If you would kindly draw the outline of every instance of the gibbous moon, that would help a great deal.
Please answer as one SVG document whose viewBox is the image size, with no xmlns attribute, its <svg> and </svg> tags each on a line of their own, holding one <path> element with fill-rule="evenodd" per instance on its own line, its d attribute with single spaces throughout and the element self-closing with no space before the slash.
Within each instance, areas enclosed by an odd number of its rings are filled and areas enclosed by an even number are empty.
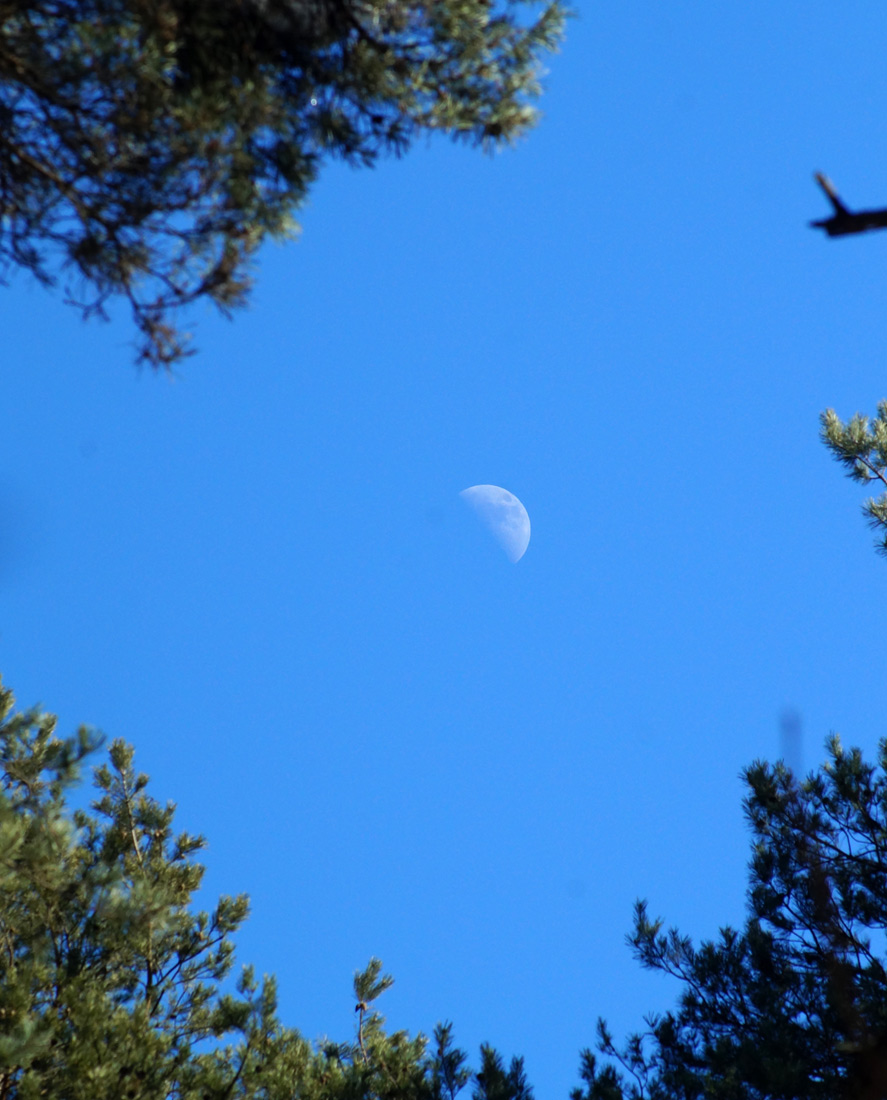
<svg viewBox="0 0 887 1100">
<path fill-rule="evenodd" d="M 477 485 L 461 491 L 460 495 L 499 542 L 511 562 L 516 563 L 526 551 L 530 538 L 530 520 L 526 510 L 518 498 L 508 491 L 495 485 Z"/>
</svg>

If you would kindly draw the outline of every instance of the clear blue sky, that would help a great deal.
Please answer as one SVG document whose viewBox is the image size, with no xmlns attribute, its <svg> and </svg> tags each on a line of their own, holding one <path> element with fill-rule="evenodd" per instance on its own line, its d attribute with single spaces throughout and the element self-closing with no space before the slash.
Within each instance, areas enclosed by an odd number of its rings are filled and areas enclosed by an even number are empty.
<svg viewBox="0 0 887 1100">
<path fill-rule="evenodd" d="M 208 311 L 196 316 L 199 352 L 172 379 L 134 370 L 127 318 L 90 324 L 23 278 L 2 293 L 5 450 L 0 477 L 0 669 L 23 706 L 41 701 L 69 732 L 81 721 L 133 742 L 157 798 L 178 802 L 180 826 L 209 836 L 207 893 L 248 891 L 254 911 L 239 941 L 239 959 L 279 976 L 283 1017 L 310 1037 L 352 1033 L 351 973 L 377 954 L 397 980 L 384 1005 L 392 1025 L 425 1030 L 447 1017 L 474 1060 L 481 1040 L 523 1056 L 539 1100 L 566 1096 L 600 1013 L 619 1035 L 673 1000 L 674 987 L 639 970 L 624 943 L 635 898 L 697 938 L 743 918 L 747 845 L 738 772 L 755 758 L 779 755 L 779 713 L 792 706 L 802 714 L 805 765 L 817 765 L 830 730 L 871 752 L 882 734 L 883 610 L 887 572 L 858 511 L 861 497 L 818 443 L 819 411 L 870 412 L 887 392 L 887 233 L 830 242 L 805 224 L 829 212 L 811 172 L 828 171 L 849 204 L 887 205 L 887 18 L 882 4 L 770 3 L 627 2 L 583 4 L 562 53 L 550 61 L 542 125 L 516 148 L 491 158 L 439 141 L 370 172 L 330 168 L 314 190 L 299 243 L 262 252 L 253 307 L 230 324 Z M 457 493 L 475 483 L 501 484 L 525 503 L 534 528 L 528 552 L 515 566 L 472 521 Z"/>
</svg>

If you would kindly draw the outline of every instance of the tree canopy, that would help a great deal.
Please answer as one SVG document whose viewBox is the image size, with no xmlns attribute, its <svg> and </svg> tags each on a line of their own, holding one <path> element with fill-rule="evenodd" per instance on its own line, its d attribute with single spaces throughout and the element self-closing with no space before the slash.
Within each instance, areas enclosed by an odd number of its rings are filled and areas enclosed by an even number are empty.
<svg viewBox="0 0 887 1100">
<path fill-rule="evenodd" d="M 878 404 L 876 416 L 871 420 L 858 412 L 845 422 L 830 408 L 821 415 L 822 439 L 834 456 L 843 466 L 851 479 L 864 484 L 876 483 L 883 490 L 877 498 L 871 498 L 864 503 L 863 511 L 871 527 L 878 535 L 876 545 L 879 553 L 887 556 L 887 400 Z"/>
<path fill-rule="evenodd" d="M 646 903 L 638 902 L 630 943 L 642 966 L 676 976 L 683 984 L 677 1009 L 646 1019 L 646 1028 L 618 1047 L 604 1022 L 598 1024 L 598 1049 L 610 1059 L 602 1065 L 591 1050 L 583 1053 L 584 1088 L 573 1091 L 574 1100 L 709 1098 L 727 1100 L 778 1098 L 880 1100 L 887 1092 L 887 975 L 884 964 L 884 931 L 887 926 L 887 741 L 882 742 L 877 766 L 866 764 L 858 750 L 845 750 L 836 736 L 829 744 L 829 763 L 802 782 L 783 764 L 755 763 L 743 773 L 748 790 L 744 808 L 752 831 L 748 918 L 741 930 L 723 927 L 717 939 L 695 946 L 675 929 L 664 931 L 662 921 L 649 919 Z"/>
<path fill-rule="evenodd" d="M 783 763 L 756 762 L 742 773 L 748 791 L 743 805 L 752 836 L 747 918 L 741 929 L 723 927 L 717 938 L 695 946 L 689 938 L 649 917 L 647 902 L 636 903 L 634 929 L 627 940 L 643 967 L 675 976 L 682 985 L 676 1009 L 646 1018 L 645 1028 L 618 1045 L 603 1019 L 598 1022 L 597 1051 L 583 1051 L 581 1067 L 583 1086 L 572 1091 L 573 1100 L 854 1100 L 884 1100 L 887 1093 L 887 739 L 881 741 L 876 764 L 866 763 L 858 749 L 846 750 L 835 735 L 828 742 L 828 761 L 818 771 L 800 779 Z M 832 409 L 822 414 L 823 441 L 855 481 L 887 483 L 887 402 L 881 402 L 874 422 L 858 414 L 844 423 Z M 887 494 L 865 505 L 866 516 L 882 536 L 878 549 L 887 554 Z"/>
<path fill-rule="evenodd" d="M 25 268 L 46 285 L 55 284 L 62 269 L 71 275 L 66 297 L 88 314 L 103 314 L 109 298 L 126 300 L 140 334 L 139 357 L 154 365 L 169 365 L 185 355 L 187 339 L 173 318 L 180 308 L 204 297 L 226 312 L 245 302 L 250 284 L 249 261 L 262 241 L 294 233 L 294 215 L 328 157 L 368 166 L 382 153 L 403 153 L 418 134 L 439 131 L 487 148 L 511 140 L 535 123 L 541 58 L 559 42 L 565 11 L 559 0 L 230 0 L 0 0 L 0 273 Z"/>
<path fill-rule="evenodd" d="M 101 739 L 84 727 L 70 738 L 57 737 L 55 718 L 37 711 L 16 713 L 11 692 L 0 687 L 0 1100 L 119 1100 L 452 1100 L 470 1085 L 472 1100 L 534 1100 L 520 1057 L 506 1064 L 495 1048 L 483 1044 L 477 1071 L 454 1042 L 452 1024 L 438 1023 L 431 1036 L 388 1031 L 376 1003 L 392 982 L 376 958 L 354 976 L 354 1035 L 346 1041 L 309 1041 L 278 1018 L 275 980 L 244 967 L 235 980 L 233 936 L 249 914 L 246 896 L 222 897 L 210 911 L 195 911 L 192 904 L 204 870 L 197 860 L 204 838 L 173 830 L 174 804 L 160 805 L 147 793 L 148 778 L 133 769 L 133 748 L 117 739 L 93 774 L 96 796 L 88 809 L 70 808 L 69 799 L 85 760 L 99 750 Z M 677 977 L 682 987 L 675 1008 L 647 1018 L 643 1029 L 619 1044 L 601 1019 L 595 1049 L 582 1052 L 577 1100 L 885 1100 L 887 1082 L 887 737 L 881 742 L 874 765 L 832 736 L 825 765 L 803 779 L 782 763 L 755 762 L 744 771 L 745 811 L 752 838 L 747 919 L 697 946 L 637 903 L 630 945 L 642 966 Z M 887 402 L 872 426 L 859 415 L 844 425 L 831 410 L 822 416 L 825 442 L 854 478 L 865 481 L 885 467 Z"/>
<path fill-rule="evenodd" d="M 173 832 L 174 804 L 161 805 L 147 794 L 147 777 L 133 770 L 133 749 L 118 739 L 93 775 L 97 795 L 89 810 L 69 808 L 68 799 L 84 759 L 98 748 L 98 738 L 85 728 L 69 739 L 56 737 L 54 717 L 38 712 L 15 713 L 12 693 L 0 687 L 0 1100 L 237 1100 L 451 1100 L 471 1082 L 473 1100 L 533 1100 L 519 1057 L 507 1068 L 494 1048 L 482 1046 L 480 1071 L 468 1069 L 466 1055 L 453 1044 L 451 1024 L 438 1024 L 430 1042 L 423 1036 L 387 1031 L 375 1003 L 393 982 L 376 959 L 354 976 L 355 1032 L 352 1040 L 309 1042 L 278 1019 L 274 978 L 258 979 L 248 966 L 234 980 L 232 936 L 249 914 L 246 896 L 222 897 L 210 912 L 194 911 L 191 904 L 204 870 L 194 857 L 205 846 L 202 837 Z"/>
</svg>

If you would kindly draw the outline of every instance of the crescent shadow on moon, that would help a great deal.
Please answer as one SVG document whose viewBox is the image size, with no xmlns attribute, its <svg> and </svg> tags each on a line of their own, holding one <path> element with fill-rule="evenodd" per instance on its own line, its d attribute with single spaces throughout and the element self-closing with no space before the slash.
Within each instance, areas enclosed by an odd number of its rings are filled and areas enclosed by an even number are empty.
<svg viewBox="0 0 887 1100">
<path fill-rule="evenodd" d="M 518 498 L 503 488 L 493 485 L 476 485 L 461 491 L 460 496 L 472 509 L 494 536 L 512 563 L 516 563 L 526 551 L 530 538 L 530 520 L 526 510 Z"/>
</svg>

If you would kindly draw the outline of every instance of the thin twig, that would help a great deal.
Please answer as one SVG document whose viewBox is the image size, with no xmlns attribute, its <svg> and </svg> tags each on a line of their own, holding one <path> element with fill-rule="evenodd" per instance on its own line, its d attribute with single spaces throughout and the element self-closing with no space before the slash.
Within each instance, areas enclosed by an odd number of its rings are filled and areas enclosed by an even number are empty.
<svg viewBox="0 0 887 1100">
<path fill-rule="evenodd" d="M 881 470 L 879 469 L 867 459 L 861 455 L 856 457 L 855 461 L 862 463 L 870 472 L 875 477 L 882 481 L 886 488 L 887 486 L 887 478 Z"/>
</svg>

